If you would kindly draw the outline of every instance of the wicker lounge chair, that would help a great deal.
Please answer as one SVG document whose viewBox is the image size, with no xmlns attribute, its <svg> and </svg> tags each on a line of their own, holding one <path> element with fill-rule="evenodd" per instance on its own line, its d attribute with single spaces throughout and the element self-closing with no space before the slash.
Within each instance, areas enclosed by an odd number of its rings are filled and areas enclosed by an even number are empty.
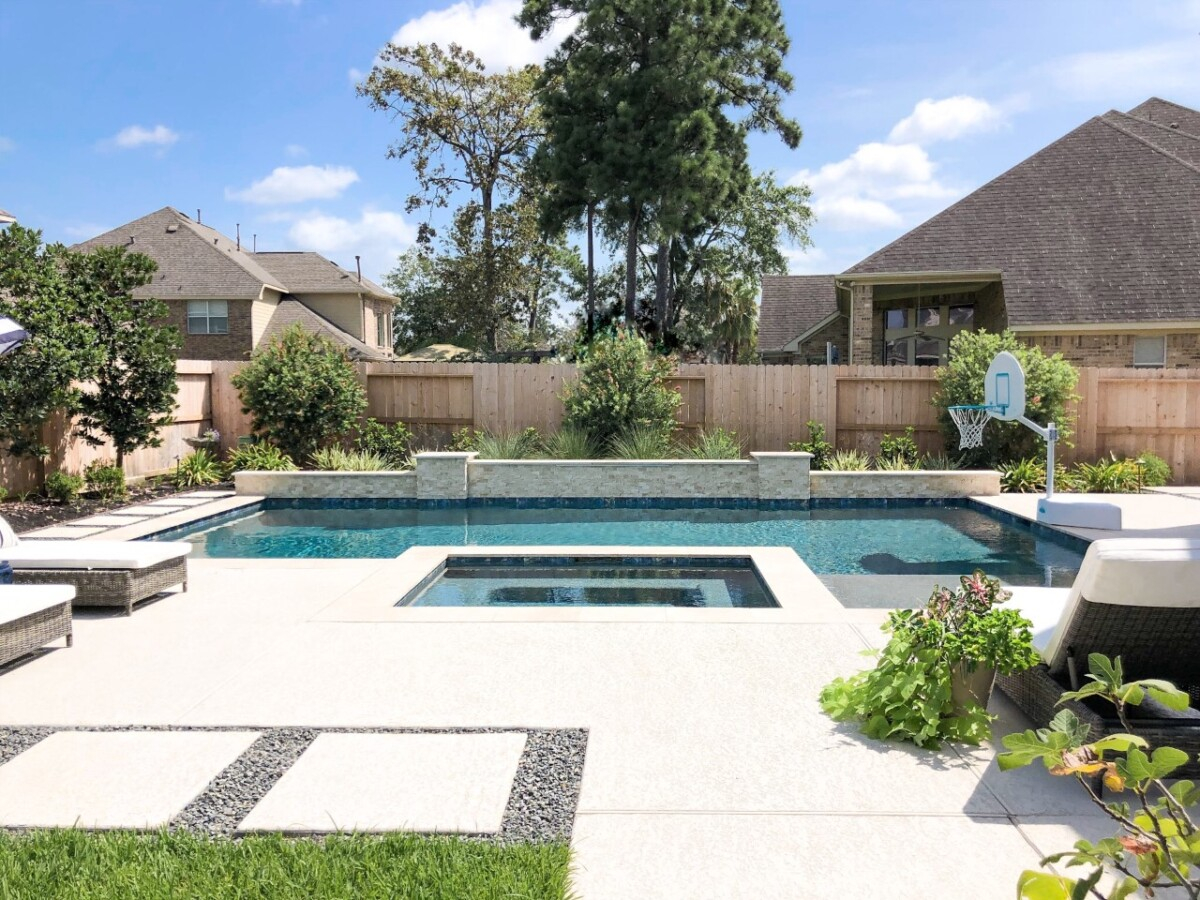
<svg viewBox="0 0 1200 900">
<path fill-rule="evenodd" d="M 12 564 L 14 583 L 31 585 L 68 584 L 75 588 L 74 606 L 124 606 L 127 615 L 131 615 L 134 604 L 176 585 L 187 589 L 187 558 L 192 546 L 187 542 L 18 540 L 7 523 L 0 519 L 0 558 Z"/>
<path fill-rule="evenodd" d="M 2 585 L 0 589 L 0 665 L 4 665 L 39 649 L 50 641 L 65 637 L 67 647 L 72 646 L 72 601 L 76 590 L 69 585 L 39 586 Z"/>
<path fill-rule="evenodd" d="M 1182 774 L 1200 775 L 1200 643 L 1200 540 L 1149 538 L 1096 540 L 1090 547 L 1071 589 L 1015 588 L 1012 601 L 1034 625 L 1034 642 L 1045 662 L 1026 672 L 997 678 L 997 686 L 1041 728 L 1056 714 L 1061 693 L 1085 679 L 1088 654 L 1099 652 L 1111 657 L 1120 656 L 1127 679 L 1158 678 L 1170 680 L 1191 696 L 1191 709 L 1178 713 L 1150 704 L 1133 710 L 1135 730 L 1154 745 L 1169 744 L 1187 752 L 1193 760 Z M 1108 708 L 1073 702 L 1066 705 L 1099 734 L 1124 730 Z"/>
</svg>

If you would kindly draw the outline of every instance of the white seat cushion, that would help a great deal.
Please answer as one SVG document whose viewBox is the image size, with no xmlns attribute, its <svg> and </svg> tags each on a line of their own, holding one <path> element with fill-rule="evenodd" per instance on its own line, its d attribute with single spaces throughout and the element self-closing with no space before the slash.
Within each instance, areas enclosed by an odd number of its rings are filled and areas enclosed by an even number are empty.
<svg viewBox="0 0 1200 900">
<path fill-rule="evenodd" d="M 1022 587 L 1010 587 L 1013 595 L 1006 605 L 1019 610 L 1022 615 L 1032 622 L 1032 643 L 1046 662 L 1050 661 L 1045 652 L 1050 648 L 1055 631 L 1071 593 L 1070 588 Z"/>
<path fill-rule="evenodd" d="M 12 622 L 23 617 L 74 600 L 76 589 L 68 585 L 0 585 L 0 624 Z"/>
<path fill-rule="evenodd" d="M 188 542 L 24 540 L 15 547 L 0 549 L 0 559 L 6 560 L 16 569 L 138 569 L 145 568 L 188 555 L 193 547 Z"/>
</svg>

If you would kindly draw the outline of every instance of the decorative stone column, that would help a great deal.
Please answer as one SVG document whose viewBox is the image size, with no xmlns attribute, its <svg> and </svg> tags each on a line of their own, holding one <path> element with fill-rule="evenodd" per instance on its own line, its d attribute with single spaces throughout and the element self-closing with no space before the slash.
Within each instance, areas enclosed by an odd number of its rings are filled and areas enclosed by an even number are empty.
<svg viewBox="0 0 1200 900">
<path fill-rule="evenodd" d="M 472 452 L 425 452 L 416 455 L 417 500 L 442 500 L 465 501 L 469 495 L 467 466 L 479 454 Z"/>
<path fill-rule="evenodd" d="M 873 350 L 873 285 L 856 283 L 851 286 L 851 311 L 849 327 L 850 353 L 849 362 L 854 365 L 871 365 L 877 363 Z"/>
<path fill-rule="evenodd" d="M 760 500 L 808 500 L 810 496 L 810 471 L 812 454 L 805 452 L 751 452 L 750 457 L 758 465 L 758 495 Z"/>
</svg>

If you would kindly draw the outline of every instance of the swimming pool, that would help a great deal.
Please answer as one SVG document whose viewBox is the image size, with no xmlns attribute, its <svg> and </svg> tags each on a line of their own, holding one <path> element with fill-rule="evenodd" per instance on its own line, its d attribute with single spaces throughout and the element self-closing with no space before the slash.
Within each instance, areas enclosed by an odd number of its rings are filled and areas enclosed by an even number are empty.
<svg viewBox="0 0 1200 900">
<path fill-rule="evenodd" d="M 1005 521 L 969 501 L 783 509 L 685 505 L 667 502 L 614 507 L 564 503 L 546 509 L 512 505 L 487 505 L 447 508 L 414 508 L 389 504 L 269 501 L 227 519 L 209 521 L 153 536 L 157 539 L 188 540 L 194 544 L 193 557 L 244 558 L 390 558 L 413 546 L 615 545 L 630 546 L 791 546 L 816 574 L 918 575 L 951 576 L 982 568 L 1012 584 L 1070 585 L 1087 549 L 1083 541 L 1013 521 Z"/>
</svg>

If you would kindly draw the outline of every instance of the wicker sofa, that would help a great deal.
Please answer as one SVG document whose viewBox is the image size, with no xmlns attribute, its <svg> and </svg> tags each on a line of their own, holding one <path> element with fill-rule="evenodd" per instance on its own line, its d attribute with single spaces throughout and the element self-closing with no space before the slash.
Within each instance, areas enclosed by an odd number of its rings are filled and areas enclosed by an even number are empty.
<svg viewBox="0 0 1200 900">
<path fill-rule="evenodd" d="M 69 584 L 75 588 L 74 606 L 122 607 L 129 616 L 134 604 L 176 585 L 187 589 L 187 557 L 193 545 L 184 542 L 24 540 L 0 550 L 0 558 L 6 558 L 14 569 L 14 583 L 26 585 Z"/>
<path fill-rule="evenodd" d="M 1191 709 L 1178 713 L 1150 704 L 1130 710 L 1136 718 L 1133 728 L 1153 745 L 1169 744 L 1187 752 L 1193 761 L 1179 774 L 1200 775 L 1200 602 L 1200 540 L 1164 538 L 1099 539 L 1090 546 L 1071 589 L 1015 588 L 1012 604 L 1034 623 L 1034 643 L 1045 662 L 1026 672 L 997 678 L 997 686 L 1041 728 L 1056 714 L 1061 693 L 1086 680 L 1088 654 L 1098 653 L 1121 658 L 1127 679 L 1160 678 L 1171 681 L 1191 696 Z M 1072 701 L 1065 705 L 1092 726 L 1095 735 L 1125 730 L 1107 708 Z"/>
<path fill-rule="evenodd" d="M 75 595 L 75 588 L 65 585 L 43 586 L 3 585 L 0 589 L 0 665 L 4 665 L 37 650 L 51 641 L 64 637 L 69 648 L 72 644 L 72 601 Z"/>
</svg>

